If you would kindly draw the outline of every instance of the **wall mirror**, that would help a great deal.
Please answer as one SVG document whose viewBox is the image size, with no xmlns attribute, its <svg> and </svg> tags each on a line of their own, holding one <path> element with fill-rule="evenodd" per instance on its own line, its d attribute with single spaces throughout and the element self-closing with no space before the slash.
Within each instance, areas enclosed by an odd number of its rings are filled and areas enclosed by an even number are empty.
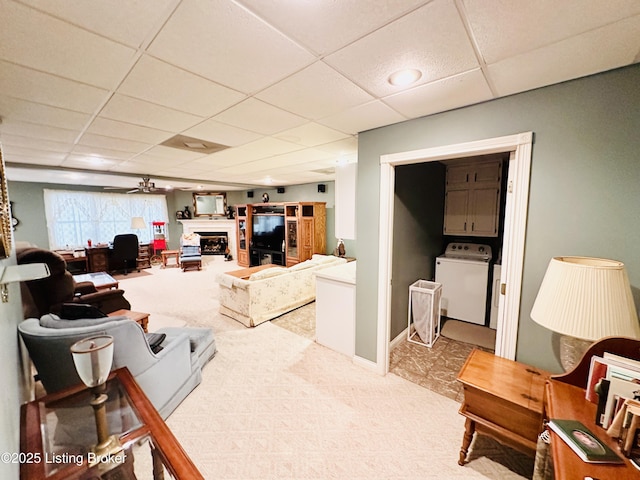
<svg viewBox="0 0 640 480">
<path fill-rule="evenodd" d="M 226 216 L 226 194 L 224 193 L 202 192 L 204 193 L 193 193 L 194 217 L 208 216 Z"/>
</svg>

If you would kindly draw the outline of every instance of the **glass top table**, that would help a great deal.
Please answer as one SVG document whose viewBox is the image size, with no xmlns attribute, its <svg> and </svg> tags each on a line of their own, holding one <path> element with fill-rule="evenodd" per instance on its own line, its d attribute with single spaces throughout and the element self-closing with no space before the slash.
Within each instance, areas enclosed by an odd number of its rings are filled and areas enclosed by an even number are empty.
<svg viewBox="0 0 640 480">
<path fill-rule="evenodd" d="M 106 272 L 93 272 L 89 273 L 73 275 L 74 280 L 78 283 L 87 281 L 93 283 L 96 289 L 99 290 L 105 289 L 118 288 L 119 282 Z"/>
<path fill-rule="evenodd" d="M 110 456 L 97 457 L 91 450 L 97 439 L 93 408 L 88 404 L 93 394 L 82 384 L 35 400 L 21 406 L 21 455 L 25 461 L 20 464 L 20 479 L 63 479 L 114 479 L 199 479 L 203 478 L 126 368 L 121 368 L 112 373 L 106 385 L 108 398 L 106 406 L 109 433 L 119 439 L 122 450 Z"/>
</svg>

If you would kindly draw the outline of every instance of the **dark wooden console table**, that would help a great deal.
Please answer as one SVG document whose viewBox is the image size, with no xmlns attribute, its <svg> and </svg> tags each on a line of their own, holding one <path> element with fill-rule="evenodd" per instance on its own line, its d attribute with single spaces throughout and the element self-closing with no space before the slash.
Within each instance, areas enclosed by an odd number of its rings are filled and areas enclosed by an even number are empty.
<svg viewBox="0 0 640 480">
<path fill-rule="evenodd" d="M 122 368 L 112 372 L 107 383 L 107 409 L 110 434 L 117 436 L 124 448 L 121 457 L 112 462 L 89 466 L 87 461 L 91 447 L 96 441 L 95 419 L 89 401 L 92 395 L 84 385 L 79 385 L 24 404 L 21 408 L 20 443 L 21 454 L 25 460 L 20 466 L 20 476 L 21 480 L 101 479 L 105 480 L 118 479 L 152 478 L 159 480 L 166 478 L 187 479 L 204 479 L 165 423 L 126 368 Z M 136 475 L 144 471 L 149 472 L 141 477 Z"/>
</svg>

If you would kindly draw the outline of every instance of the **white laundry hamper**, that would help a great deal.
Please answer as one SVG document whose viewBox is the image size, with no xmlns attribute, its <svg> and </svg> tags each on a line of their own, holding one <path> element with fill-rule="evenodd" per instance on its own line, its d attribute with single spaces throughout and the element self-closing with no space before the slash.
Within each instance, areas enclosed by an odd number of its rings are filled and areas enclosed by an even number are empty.
<svg viewBox="0 0 640 480">
<path fill-rule="evenodd" d="M 430 347 L 432 347 L 440 334 L 440 317 L 442 286 L 440 283 L 424 280 L 421 279 L 410 285 L 409 290 L 408 321 L 408 341 L 414 343 Z"/>
</svg>

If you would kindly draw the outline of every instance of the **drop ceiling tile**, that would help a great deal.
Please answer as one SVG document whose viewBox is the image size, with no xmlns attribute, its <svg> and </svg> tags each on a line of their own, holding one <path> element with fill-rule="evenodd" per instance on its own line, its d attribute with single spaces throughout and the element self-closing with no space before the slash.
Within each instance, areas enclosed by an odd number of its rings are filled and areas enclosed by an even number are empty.
<svg viewBox="0 0 640 480">
<path fill-rule="evenodd" d="M 203 169 L 193 168 L 190 164 L 188 168 L 182 168 L 185 166 L 173 167 L 161 168 L 154 173 L 159 176 L 170 177 L 174 177 L 192 179 L 202 181 L 203 179 L 201 175 L 206 171 Z"/>
<path fill-rule="evenodd" d="M 18 64 L 91 85 L 109 89 L 115 87 L 132 65 L 136 50 L 92 33 L 16 2 L 4 1 L 2 7 L 3 27 L 0 31 L 0 58 Z"/>
<path fill-rule="evenodd" d="M 295 144 L 270 137 L 266 137 L 237 148 L 238 151 L 243 157 L 247 161 L 255 160 L 303 149 L 300 146 Z"/>
<path fill-rule="evenodd" d="M 101 159 L 121 160 L 126 160 L 130 158 L 134 155 L 133 153 L 101 147 L 81 145 L 76 145 L 72 152 L 80 156 L 95 159 L 98 161 Z"/>
<path fill-rule="evenodd" d="M 115 159 L 109 159 L 102 157 L 98 158 L 90 155 L 77 154 L 73 154 L 68 156 L 66 160 L 60 165 L 66 168 L 78 168 L 94 170 L 107 170 L 112 166 L 121 162 L 121 160 Z"/>
<path fill-rule="evenodd" d="M 11 145 L 32 148 L 43 151 L 69 153 L 75 145 L 72 142 L 66 143 L 51 141 L 28 137 L 6 134 L 0 135 L 0 140 L 4 146 Z"/>
<path fill-rule="evenodd" d="M 236 175 L 259 171 L 264 171 L 301 164 L 308 163 L 312 161 L 316 161 L 329 159 L 335 161 L 335 157 L 331 154 L 317 149 L 310 148 L 302 150 L 245 163 L 241 165 L 235 165 L 222 168 L 219 169 L 220 173 Z"/>
<path fill-rule="evenodd" d="M 174 9 L 175 0 L 146 0 L 119 2 L 116 9 L 111 3 L 100 0 L 66 0 L 62 2 L 55 0 L 22 0 L 22 2 L 30 5 L 39 10 L 45 11 L 59 18 L 104 36 L 133 47 L 139 47 L 142 43 L 157 26 Z"/>
<path fill-rule="evenodd" d="M 389 95 L 398 92 L 402 87 L 393 86 L 388 81 L 389 76 L 396 71 L 408 68 L 421 70 L 422 76 L 415 85 L 426 83 L 478 67 L 479 65 L 461 19 L 453 1 L 447 0 L 434 0 L 423 7 L 325 58 L 326 62 L 378 97 Z"/>
<path fill-rule="evenodd" d="M 304 125 L 281 132 L 275 136 L 275 138 L 305 146 L 310 147 L 316 146 L 347 138 L 349 135 L 319 124 L 314 122 L 309 122 Z"/>
<path fill-rule="evenodd" d="M 115 94 L 104 107 L 100 114 L 101 117 L 156 129 L 174 132 L 179 132 L 188 128 L 200 122 L 202 118 L 187 113 L 181 112 L 165 107 L 123 95 Z"/>
<path fill-rule="evenodd" d="M 144 151 L 152 146 L 151 144 L 133 141 L 125 139 L 121 139 L 88 133 L 84 133 L 78 142 L 78 144 L 90 147 L 97 147 L 104 148 L 136 154 Z"/>
<path fill-rule="evenodd" d="M 376 100 L 365 104 L 356 106 L 318 120 L 318 122 L 337 130 L 348 133 L 354 134 L 375 128 L 388 125 L 406 120 L 407 118 L 392 109 L 379 100 Z"/>
<path fill-rule="evenodd" d="M 313 120 L 331 115 L 344 109 L 372 101 L 373 97 L 323 62 L 317 62 L 312 65 L 265 90 L 256 95 L 256 97 L 281 108 Z"/>
<path fill-rule="evenodd" d="M 5 95 L 34 102 L 84 113 L 93 113 L 105 100 L 110 92 L 106 90 L 65 79 L 6 62 L 0 60 L 0 91 Z"/>
<path fill-rule="evenodd" d="M 154 172 L 160 168 L 167 168 L 182 165 L 187 161 L 183 159 L 177 159 L 165 158 L 146 154 L 142 154 L 119 165 L 123 168 L 130 166 L 134 166 L 138 169 L 132 171 L 142 171 L 142 174 L 148 174 L 150 170 Z"/>
<path fill-rule="evenodd" d="M 235 3 L 224 0 L 196 0 L 181 3 L 175 12 L 149 47 L 149 53 L 168 62 L 222 84 L 246 93 L 257 91 L 313 62 L 313 56 L 298 45 Z"/>
<path fill-rule="evenodd" d="M 3 155 L 6 161 L 10 162 L 14 156 L 29 157 L 35 161 L 46 160 L 61 162 L 66 158 L 67 154 L 66 152 L 55 152 L 40 150 L 35 148 L 31 148 L 7 144 L 3 143 Z"/>
<path fill-rule="evenodd" d="M 76 130 L 71 130 L 54 127 L 15 121 L 5 121 L 0 127 L 2 134 L 13 135 L 57 142 L 62 143 L 73 143 L 75 139 L 80 133 Z"/>
<path fill-rule="evenodd" d="M 640 15 L 586 33 L 488 66 L 489 74 L 499 94 L 506 95 L 544 86 L 604 71 L 637 61 L 637 54 L 640 47 L 638 36 L 640 29 Z"/>
<path fill-rule="evenodd" d="M 174 135 L 169 132 L 118 121 L 100 117 L 96 117 L 85 132 L 105 136 L 116 138 L 121 138 L 151 144 L 159 143 Z"/>
<path fill-rule="evenodd" d="M 266 2 L 262 0 L 241 0 L 240 2 L 289 36 L 298 40 L 316 52 L 322 54 L 327 54 L 349 43 L 401 16 L 427 1 L 423 0 L 387 0 L 377 3 L 373 6 L 367 2 L 331 2 L 327 1 L 315 2 L 303 2 L 296 0 L 282 0 L 274 2 Z"/>
<path fill-rule="evenodd" d="M 90 115 L 27 101 L 2 95 L 0 95 L 0 118 L 6 119 L 9 118 L 20 121 L 64 128 L 81 129 L 89 122 Z"/>
<path fill-rule="evenodd" d="M 242 102 L 215 116 L 215 120 L 230 125 L 266 135 L 270 135 L 305 123 L 307 120 L 301 117 L 268 104 L 254 98 L 250 98 Z"/>
<path fill-rule="evenodd" d="M 183 132 L 185 135 L 205 140 L 232 147 L 238 146 L 261 138 L 260 134 L 232 126 L 209 119 Z"/>
<path fill-rule="evenodd" d="M 206 156 L 206 154 L 180 149 L 159 145 L 158 145 L 145 152 L 146 155 L 170 159 L 186 161 L 193 160 Z"/>
<path fill-rule="evenodd" d="M 118 89 L 119 93 L 134 97 L 181 111 L 204 117 L 212 116 L 237 103 L 247 96 L 179 68 L 145 55 L 140 59 Z"/>
<path fill-rule="evenodd" d="M 350 137 L 345 139 L 330 143 L 319 146 L 318 149 L 331 153 L 335 154 L 339 156 L 342 155 L 357 154 L 358 148 L 357 138 L 353 137 Z"/>
<path fill-rule="evenodd" d="M 631 16 L 640 14 L 640 3 L 636 0 L 612 0 L 608 1 L 588 0 L 538 0 L 531 2 L 523 1 L 519 2 L 498 0 L 463 0 L 464 8 L 470 25 L 483 57 L 487 63 L 495 63 L 500 60 L 548 45 Z"/>
<path fill-rule="evenodd" d="M 414 88 L 407 91 L 386 97 L 382 99 L 393 108 L 408 117 L 415 118 L 449 110 L 489 100 L 494 97 L 480 69 L 478 69 Z"/>
</svg>

